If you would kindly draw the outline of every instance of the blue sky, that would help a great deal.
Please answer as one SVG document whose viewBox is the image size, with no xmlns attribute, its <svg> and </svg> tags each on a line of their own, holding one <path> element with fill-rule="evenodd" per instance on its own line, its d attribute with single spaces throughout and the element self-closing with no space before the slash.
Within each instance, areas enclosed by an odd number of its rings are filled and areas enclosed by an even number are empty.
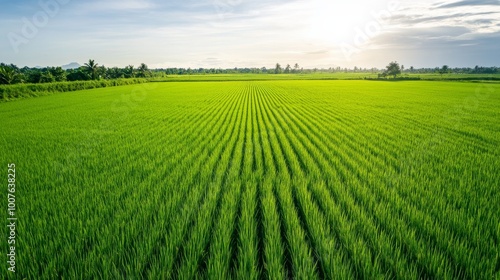
<svg viewBox="0 0 500 280">
<path fill-rule="evenodd" d="M 283 65 L 299 63 L 302 67 L 384 67 L 388 62 L 396 60 L 408 67 L 434 67 L 446 64 L 455 67 L 482 65 L 487 66 L 500 66 L 500 0 L 424 0 L 420 1 L 354 0 L 350 1 L 312 0 L 189 0 L 182 1 L 132 0 L 83 1 L 69 0 L 12 1 L 0 0 L 0 62 L 13 63 L 22 66 L 56 66 L 75 61 L 82 64 L 91 58 L 108 67 L 115 66 L 138 65 L 144 61 L 150 68 L 163 67 L 273 67 L 277 61 Z"/>
</svg>

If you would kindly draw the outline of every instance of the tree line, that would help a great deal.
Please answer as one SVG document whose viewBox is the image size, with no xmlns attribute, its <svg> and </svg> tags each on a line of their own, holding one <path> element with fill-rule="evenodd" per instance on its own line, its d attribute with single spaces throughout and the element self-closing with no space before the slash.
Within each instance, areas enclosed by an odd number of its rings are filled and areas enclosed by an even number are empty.
<svg viewBox="0 0 500 280">
<path fill-rule="evenodd" d="M 327 69 L 321 68 L 307 69 L 301 68 L 297 62 L 292 67 L 289 63 L 283 68 L 280 63 L 276 63 L 275 67 L 269 69 L 265 67 L 255 68 L 230 68 L 226 69 L 216 68 L 171 68 L 149 69 L 147 65 L 143 63 L 137 68 L 132 65 L 129 65 L 123 68 L 113 67 L 111 68 L 100 65 L 91 59 L 79 68 L 66 70 L 59 67 L 32 68 L 26 67 L 20 68 L 13 64 L 8 65 L 4 63 L 0 63 L 0 84 L 37 83 L 46 83 L 68 81 L 109 80 L 124 78 L 139 78 L 162 77 L 170 75 L 189 75 L 212 74 L 295 74 L 328 73 L 342 72 L 347 73 L 367 73 L 378 74 L 379 78 L 392 77 L 396 78 L 400 74 L 419 74 L 438 73 L 442 75 L 447 73 L 464 74 L 500 74 L 500 68 L 496 67 L 486 67 L 476 66 L 473 68 L 468 67 L 462 68 L 452 68 L 446 65 L 434 68 L 424 68 L 416 69 L 412 66 L 406 68 L 395 61 L 390 63 L 385 69 L 369 68 L 371 69 L 355 67 L 351 68 L 331 67 Z"/>
<path fill-rule="evenodd" d="M 147 78 L 152 76 L 152 72 L 144 62 L 137 68 L 131 65 L 124 68 L 115 67 L 111 68 L 106 67 L 95 62 L 96 61 L 91 59 L 81 67 L 74 69 L 69 69 L 65 70 L 60 67 L 33 68 L 27 67 L 20 68 L 13 64 L 8 65 L 4 63 L 0 63 L 0 84 L 39 83 L 45 83 L 69 81 L 82 81 L 108 79 L 109 80 L 123 78 Z"/>
<path fill-rule="evenodd" d="M 403 73 L 422 74 L 440 74 L 441 76 L 444 74 L 500 74 L 500 68 L 496 67 L 482 67 L 476 66 L 473 68 L 451 68 L 447 65 L 443 65 L 442 67 L 416 69 L 411 65 L 409 69 L 405 69 L 404 65 L 400 65 L 398 62 L 394 61 L 390 62 L 382 72 L 378 74 L 378 77 L 381 78 L 391 77 L 395 78 Z"/>
<path fill-rule="evenodd" d="M 157 76 L 174 75 L 216 74 L 260 74 L 275 73 L 274 69 L 267 69 L 266 67 L 256 68 L 230 68 L 226 69 L 216 68 L 171 68 L 149 69 L 147 65 L 143 63 L 136 69 L 133 65 L 129 65 L 123 68 L 113 67 L 111 68 L 100 65 L 91 59 L 88 62 L 76 69 L 62 69 L 62 67 L 52 67 L 36 68 L 25 67 L 21 68 L 13 64 L 0 63 L 0 84 L 39 83 L 45 83 L 69 81 L 77 81 L 100 80 L 104 79 L 109 80 L 123 78 L 148 78 Z M 297 63 L 295 69 L 291 72 L 295 73 L 298 66 Z M 288 73 L 288 66 L 284 73 Z"/>
</svg>

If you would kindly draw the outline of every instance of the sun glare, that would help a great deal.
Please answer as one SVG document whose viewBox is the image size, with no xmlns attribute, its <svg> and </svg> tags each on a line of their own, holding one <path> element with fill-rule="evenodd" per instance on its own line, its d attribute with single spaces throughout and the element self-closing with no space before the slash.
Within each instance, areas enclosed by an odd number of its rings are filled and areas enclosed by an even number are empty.
<svg viewBox="0 0 500 280">
<path fill-rule="evenodd" d="M 327 0 L 315 0 L 312 5 L 311 14 L 309 22 L 308 37 L 315 41 L 327 43 L 339 43 L 352 40 L 355 28 L 361 26 L 363 22 L 363 17 L 365 16 L 366 8 L 360 5 L 359 1 L 341 1 L 335 2 Z"/>
</svg>

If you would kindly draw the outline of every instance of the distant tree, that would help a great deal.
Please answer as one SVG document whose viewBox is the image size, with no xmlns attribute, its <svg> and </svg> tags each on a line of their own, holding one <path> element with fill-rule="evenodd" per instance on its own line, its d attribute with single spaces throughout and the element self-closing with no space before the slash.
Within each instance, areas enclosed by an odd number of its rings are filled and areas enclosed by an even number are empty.
<svg viewBox="0 0 500 280">
<path fill-rule="evenodd" d="M 134 66 L 132 65 L 127 65 L 129 66 L 125 67 L 124 72 L 124 77 L 127 78 L 131 78 L 135 77 Z"/>
<path fill-rule="evenodd" d="M 400 65 L 396 62 L 395 61 L 390 63 L 386 67 L 385 73 L 388 75 L 393 76 L 395 79 L 397 76 L 397 75 L 401 74 L 401 69 Z"/>
<path fill-rule="evenodd" d="M 106 72 L 107 72 L 107 77 L 109 77 L 111 79 L 124 78 L 124 74 L 122 70 L 117 67 L 112 67 L 114 68 L 108 68 Z"/>
<path fill-rule="evenodd" d="M 449 73 L 450 70 L 448 65 L 444 65 L 439 69 L 438 73 L 439 72 L 441 76 L 444 74 Z"/>
<path fill-rule="evenodd" d="M 49 69 L 50 73 L 53 77 L 55 81 L 59 82 L 64 81 L 66 81 L 66 71 L 65 71 L 60 67 L 53 67 Z"/>
<path fill-rule="evenodd" d="M 300 67 L 298 63 L 295 63 L 294 68 L 294 72 L 297 73 L 299 72 Z"/>
<path fill-rule="evenodd" d="M 17 72 L 17 67 L 14 67 L 6 65 L 0 65 L 0 84 L 13 84 L 22 82 L 22 77 L 18 71 Z"/>
<path fill-rule="evenodd" d="M 40 77 L 40 83 L 51 83 L 56 81 L 56 80 L 49 69 L 48 69 L 42 73 Z"/>
<path fill-rule="evenodd" d="M 149 70 L 147 65 L 145 63 L 141 63 L 141 64 L 138 69 L 138 77 L 140 77 L 145 78 L 150 76 L 151 74 Z M 192 72 L 190 68 L 189 70 L 190 74 Z"/>
<path fill-rule="evenodd" d="M 285 67 L 284 73 L 290 73 L 291 68 L 290 64 L 287 64 L 286 69 Z"/>
<path fill-rule="evenodd" d="M 98 67 L 97 67 L 96 71 L 96 75 L 98 79 L 104 78 L 105 79 L 109 78 L 108 77 L 107 68 L 103 65 Z"/>
<path fill-rule="evenodd" d="M 413 74 L 414 68 L 413 66 L 412 66 L 410 66 L 410 72 L 412 72 Z"/>
<path fill-rule="evenodd" d="M 86 67 L 87 71 L 89 74 L 92 80 L 96 80 L 97 78 L 97 72 L 98 64 L 93 60 L 89 59 L 88 63 L 85 63 L 84 66 Z"/>
<path fill-rule="evenodd" d="M 382 73 L 378 73 L 378 77 L 379 79 L 384 78 L 388 75 L 384 72 Z"/>
<path fill-rule="evenodd" d="M 30 69 L 25 71 L 26 82 L 29 83 L 39 83 L 40 81 L 42 72 L 38 69 Z"/>
<path fill-rule="evenodd" d="M 68 70 L 66 77 L 67 80 L 69 81 L 88 80 L 91 78 L 90 75 L 87 74 L 87 68 L 84 66 L 74 69 Z"/>
<path fill-rule="evenodd" d="M 275 67 L 275 74 L 280 74 L 282 73 L 282 69 L 280 64 L 278 62 Z"/>
</svg>

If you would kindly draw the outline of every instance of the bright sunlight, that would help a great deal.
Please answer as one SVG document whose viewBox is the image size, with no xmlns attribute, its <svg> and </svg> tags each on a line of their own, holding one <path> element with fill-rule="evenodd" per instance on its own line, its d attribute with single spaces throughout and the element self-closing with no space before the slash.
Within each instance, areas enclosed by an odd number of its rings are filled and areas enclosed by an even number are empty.
<svg viewBox="0 0 500 280">
<path fill-rule="evenodd" d="M 366 15 L 369 15 L 368 5 L 360 5 L 359 1 L 355 2 L 349 2 L 345 1 L 339 2 L 334 2 L 326 0 L 314 0 L 312 5 L 311 14 L 309 25 L 308 35 L 312 40 L 324 43 L 339 43 L 352 40 L 355 28 L 360 27 L 367 20 Z"/>
</svg>

